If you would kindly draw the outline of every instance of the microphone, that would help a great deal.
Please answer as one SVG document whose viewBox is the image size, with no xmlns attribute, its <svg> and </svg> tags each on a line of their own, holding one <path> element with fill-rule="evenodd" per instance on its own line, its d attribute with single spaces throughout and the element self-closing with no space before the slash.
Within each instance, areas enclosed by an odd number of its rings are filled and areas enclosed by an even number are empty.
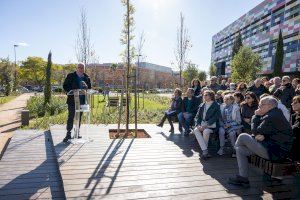
<svg viewBox="0 0 300 200">
<path fill-rule="evenodd" d="M 81 81 L 82 86 L 84 89 L 88 89 L 88 87 L 86 83 L 84 82 L 86 81 Z"/>
</svg>

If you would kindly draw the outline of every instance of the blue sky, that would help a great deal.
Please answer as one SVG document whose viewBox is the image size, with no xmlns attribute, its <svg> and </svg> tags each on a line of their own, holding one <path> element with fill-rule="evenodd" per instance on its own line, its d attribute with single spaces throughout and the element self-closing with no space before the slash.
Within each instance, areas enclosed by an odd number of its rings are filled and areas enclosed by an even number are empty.
<svg viewBox="0 0 300 200">
<path fill-rule="evenodd" d="M 62 64 L 76 61 L 74 48 L 78 25 L 81 7 L 84 6 L 87 11 L 88 20 L 88 24 L 90 28 L 91 39 L 100 62 L 121 62 L 120 52 L 125 48 L 120 45 L 120 32 L 122 28 L 124 9 L 121 5 L 120 0 L 4 0 L 0 0 L 0 57 L 9 57 L 13 60 L 13 43 L 25 42 L 30 46 L 17 48 L 17 60 L 21 61 L 25 59 L 29 56 L 38 56 L 46 58 L 50 48 L 53 53 L 53 62 Z M 176 45 L 176 32 L 179 21 L 180 11 L 185 15 L 186 25 L 189 31 L 193 45 L 188 57 L 192 62 L 198 65 L 200 69 L 207 70 L 210 64 L 211 46 L 212 36 L 263 1 L 261 0 L 150 0 L 131 0 L 136 9 L 135 18 L 135 35 L 137 36 L 144 30 L 146 41 L 144 47 L 145 61 L 167 66 L 172 67 L 170 62 L 175 61 L 174 54 L 174 49 Z M 134 41 L 134 45 L 138 42 Z"/>
</svg>

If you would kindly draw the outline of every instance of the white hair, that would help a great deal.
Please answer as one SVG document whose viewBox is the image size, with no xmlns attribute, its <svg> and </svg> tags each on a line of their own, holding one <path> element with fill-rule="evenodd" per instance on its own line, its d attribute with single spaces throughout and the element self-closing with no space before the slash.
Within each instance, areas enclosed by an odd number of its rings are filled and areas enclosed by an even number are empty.
<svg viewBox="0 0 300 200">
<path fill-rule="evenodd" d="M 284 79 L 288 79 L 290 82 L 291 78 L 288 76 L 284 76 L 283 75 L 282 80 Z"/>
<path fill-rule="evenodd" d="M 77 65 L 77 67 L 81 65 L 84 67 L 85 67 L 85 64 L 83 62 L 79 62 Z"/>
<path fill-rule="evenodd" d="M 264 97 L 259 101 L 263 102 L 267 102 L 265 103 L 268 104 L 272 106 L 273 108 L 278 106 L 278 100 L 274 97 L 269 95 L 269 96 Z"/>
</svg>

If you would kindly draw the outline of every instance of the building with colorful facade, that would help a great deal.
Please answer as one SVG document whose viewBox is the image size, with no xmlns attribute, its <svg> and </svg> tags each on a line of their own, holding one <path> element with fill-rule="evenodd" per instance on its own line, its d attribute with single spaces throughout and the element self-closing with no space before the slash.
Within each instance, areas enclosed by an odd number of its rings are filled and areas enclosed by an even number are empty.
<svg viewBox="0 0 300 200">
<path fill-rule="evenodd" d="M 299 34 L 300 26 L 300 0 L 265 0 L 247 13 L 218 33 L 212 37 L 212 53 L 211 60 L 217 67 L 218 75 L 230 75 L 231 71 L 230 65 L 232 57 L 232 48 L 236 37 L 240 33 L 242 37 L 243 44 L 250 47 L 261 56 L 263 66 L 261 74 L 269 74 L 273 72 L 273 67 L 275 59 L 276 46 L 279 33 L 281 29 L 282 31 L 284 42 L 284 62 L 282 68 L 283 72 L 288 73 L 300 72 L 300 38 Z"/>
</svg>

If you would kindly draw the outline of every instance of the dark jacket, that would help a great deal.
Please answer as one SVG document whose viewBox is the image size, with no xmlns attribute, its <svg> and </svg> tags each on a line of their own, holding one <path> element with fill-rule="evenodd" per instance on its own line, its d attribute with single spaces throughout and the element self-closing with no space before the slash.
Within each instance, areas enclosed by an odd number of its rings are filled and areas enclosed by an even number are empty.
<svg viewBox="0 0 300 200">
<path fill-rule="evenodd" d="M 208 88 L 216 93 L 219 89 L 220 91 L 220 87 L 221 88 L 219 84 L 215 83 L 216 84 L 210 84 L 208 87 Z"/>
<path fill-rule="evenodd" d="M 258 87 L 255 86 L 255 84 L 251 86 L 247 89 L 247 91 L 251 91 L 251 92 L 255 93 L 258 98 L 263 94 L 268 93 L 269 95 L 269 92 L 267 88 L 265 86 L 261 85 Z"/>
<path fill-rule="evenodd" d="M 172 105 L 171 108 L 168 110 L 172 111 L 176 111 L 177 115 L 178 114 L 181 112 L 182 106 L 182 98 L 180 97 L 176 99 L 175 98 L 171 100 L 176 102 L 175 103 L 174 105 L 173 103 L 171 104 L 175 106 L 173 107 Z"/>
<path fill-rule="evenodd" d="M 194 96 L 199 96 L 201 92 L 201 87 L 199 86 L 197 86 L 196 89 L 193 87 L 192 87 L 195 91 L 194 92 Z"/>
<path fill-rule="evenodd" d="M 283 104 L 288 108 L 291 108 L 291 105 L 293 97 L 297 94 L 295 94 L 295 89 L 293 87 L 291 83 L 287 83 L 286 85 L 282 86 L 279 88 L 274 92 L 274 96 L 280 99 Z"/>
<path fill-rule="evenodd" d="M 300 161 L 300 114 L 296 113 L 294 113 L 291 118 L 291 121 L 293 133 L 293 145 L 291 153 L 292 151 L 292 156 L 293 160 L 295 160 Z"/>
<path fill-rule="evenodd" d="M 290 155 L 290 150 L 291 152 L 293 138 L 292 135 L 292 128 L 291 126 L 284 116 L 281 110 L 276 107 L 272 109 L 267 113 L 263 116 L 254 115 L 252 119 L 251 132 L 255 135 L 264 135 L 265 139 L 261 143 L 267 150 L 271 161 L 281 161 Z"/>
<path fill-rule="evenodd" d="M 255 111 L 258 107 L 258 105 L 254 106 L 250 106 L 246 103 L 243 103 L 241 106 L 241 112 L 242 124 L 245 130 L 249 130 L 251 129 L 251 125 L 244 121 L 244 118 L 251 119 L 254 115 Z"/>
<path fill-rule="evenodd" d="M 63 84 L 63 87 L 66 93 L 67 93 L 72 90 L 76 89 L 80 89 L 80 86 L 78 81 L 78 77 L 75 70 L 75 72 L 69 73 L 66 78 Z M 91 84 L 90 79 L 88 75 L 84 73 L 83 81 L 87 84 L 89 90 L 90 88 L 91 90 Z M 67 100 L 67 104 L 74 104 L 74 96 L 72 95 L 68 95 Z"/>
<path fill-rule="evenodd" d="M 221 84 L 220 86 L 220 90 L 227 90 L 229 88 L 225 85 Z"/>
<path fill-rule="evenodd" d="M 220 106 L 215 100 L 206 112 L 206 115 L 204 121 L 207 121 L 208 125 L 212 125 L 212 124 L 216 123 L 216 124 L 218 128 L 218 125 L 219 119 L 221 115 Z M 202 103 L 199 107 L 198 111 L 196 115 L 195 120 L 197 125 L 200 125 L 203 120 L 203 114 L 205 106 L 205 103 Z"/>
<path fill-rule="evenodd" d="M 197 112 L 199 105 L 199 99 L 194 96 L 193 96 L 191 100 L 191 110 L 190 114 L 191 113 L 195 116 Z M 181 111 L 183 112 L 187 112 L 186 109 L 187 111 L 187 107 L 188 97 L 184 97 L 184 98 L 182 102 L 182 107 Z"/>
</svg>

